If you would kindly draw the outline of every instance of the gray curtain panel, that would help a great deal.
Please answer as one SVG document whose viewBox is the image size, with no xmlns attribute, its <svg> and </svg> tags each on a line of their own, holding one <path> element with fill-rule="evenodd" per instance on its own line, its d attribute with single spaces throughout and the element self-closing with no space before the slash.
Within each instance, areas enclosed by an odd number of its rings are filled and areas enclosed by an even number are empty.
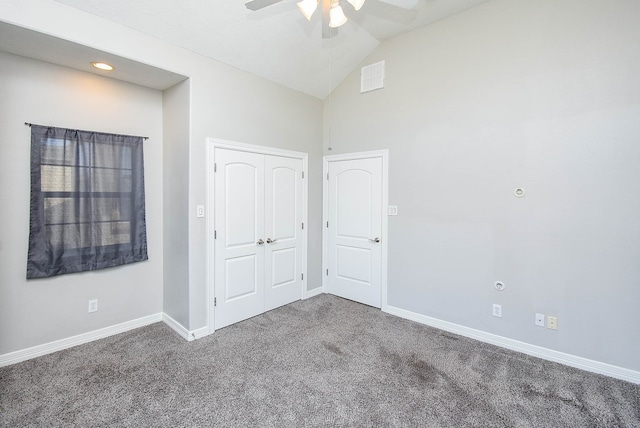
<svg viewBox="0 0 640 428">
<path fill-rule="evenodd" d="M 143 151 L 143 138 L 102 133 L 31 125 L 31 196 L 29 244 L 27 268 L 27 278 L 49 277 L 62 274 L 101 269 L 141 261 L 148 259 L 145 218 Z"/>
</svg>

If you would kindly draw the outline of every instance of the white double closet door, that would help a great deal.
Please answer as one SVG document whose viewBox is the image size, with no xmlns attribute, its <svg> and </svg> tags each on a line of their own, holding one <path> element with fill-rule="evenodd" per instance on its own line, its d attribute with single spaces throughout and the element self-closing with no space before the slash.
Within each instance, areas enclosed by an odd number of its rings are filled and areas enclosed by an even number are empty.
<svg viewBox="0 0 640 428">
<path fill-rule="evenodd" d="M 214 287 L 216 301 L 215 314 L 215 328 L 218 329 L 300 299 L 302 295 L 303 241 L 302 237 L 303 195 L 302 160 L 298 159 L 217 148 L 215 152 L 215 238 Z"/>
</svg>

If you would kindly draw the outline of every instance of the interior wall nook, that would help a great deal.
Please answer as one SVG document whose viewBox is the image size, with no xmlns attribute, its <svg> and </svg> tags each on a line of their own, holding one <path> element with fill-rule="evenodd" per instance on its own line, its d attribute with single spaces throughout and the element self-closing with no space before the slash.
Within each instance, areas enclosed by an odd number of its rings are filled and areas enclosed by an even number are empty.
<svg viewBox="0 0 640 428">
<path fill-rule="evenodd" d="M 155 90 L 11 54 L 0 52 L 0 67 L 2 74 L 0 81 L 0 113 L 2 124 L 0 128 L 0 193 L 2 200 L 0 232 L 0 364 L 16 362 L 100 337 L 97 332 L 108 330 L 112 334 L 124 325 L 129 328 L 159 321 L 163 302 L 163 197 L 162 92 Z M 144 156 L 146 221 L 149 260 L 118 267 L 26 281 L 26 265 L 29 232 L 30 158 L 30 129 L 23 122 L 55 124 L 75 129 L 91 129 L 131 135 L 144 135 L 150 137 L 143 145 Z M 98 312 L 87 313 L 88 300 L 99 300 Z"/>
</svg>

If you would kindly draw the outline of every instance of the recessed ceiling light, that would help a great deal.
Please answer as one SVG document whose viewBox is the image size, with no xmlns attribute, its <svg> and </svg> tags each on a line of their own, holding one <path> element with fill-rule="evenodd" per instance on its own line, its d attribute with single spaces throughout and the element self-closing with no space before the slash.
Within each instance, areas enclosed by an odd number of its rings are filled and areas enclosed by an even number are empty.
<svg viewBox="0 0 640 428">
<path fill-rule="evenodd" d="M 111 71 L 115 70 L 115 67 L 114 67 L 109 64 L 102 62 L 91 62 L 91 65 L 94 67 L 104 71 Z"/>
</svg>

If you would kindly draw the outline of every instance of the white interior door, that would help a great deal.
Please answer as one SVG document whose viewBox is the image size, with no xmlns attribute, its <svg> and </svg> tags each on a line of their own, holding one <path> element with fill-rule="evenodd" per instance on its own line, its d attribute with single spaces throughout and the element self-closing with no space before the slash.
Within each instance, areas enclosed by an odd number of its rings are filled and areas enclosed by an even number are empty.
<svg viewBox="0 0 640 428">
<path fill-rule="evenodd" d="M 302 207 L 303 184 L 302 175 L 302 160 L 275 156 L 265 156 L 265 163 L 265 268 L 265 310 L 267 311 L 300 299 L 302 295 L 302 259 L 303 255 L 302 246 Z"/>
<path fill-rule="evenodd" d="M 302 276 L 304 252 L 303 225 L 303 159 L 268 155 L 220 148 L 216 148 L 214 155 L 216 168 L 214 186 L 215 211 L 214 226 L 214 293 L 216 301 L 214 316 L 216 329 L 238 322 L 302 298 L 303 280 Z"/>
<path fill-rule="evenodd" d="M 215 327 L 220 328 L 262 313 L 264 309 L 264 180 L 264 155 L 216 148 L 215 153 L 217 168 L 215 183 L 215 228 L 216 232 L 215 249 L 215 294 L 217 301 L 215 312 Z"/>
<path fill-rule="evenodd" d="M 379 308 L 381 304 L 382 251 L 381 247 L 383 203 L 382 198 L 382 158 L 377 158 L 329 162 L 328 205 L 327 291 L 333 294 Z"/>
</svg>

